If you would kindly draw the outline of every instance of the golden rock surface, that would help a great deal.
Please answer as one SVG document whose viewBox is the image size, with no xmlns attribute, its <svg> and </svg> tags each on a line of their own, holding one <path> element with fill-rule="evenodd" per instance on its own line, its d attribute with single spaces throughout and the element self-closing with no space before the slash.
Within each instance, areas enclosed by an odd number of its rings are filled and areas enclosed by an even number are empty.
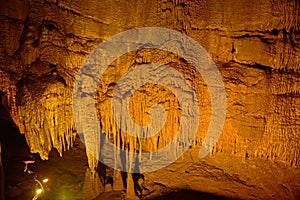
<svg viewBox="0 0 300 200">
<path fill-rule="evenodd" d="M 150 84 L 142 87 L 132 95 L 130 107 L 131 115 L 137 124 L 144 125 L 149 123 L 148 112 L 151 105 L 159 103 L 168 111 L 166 125 L 158 134 L 148 139 L 136 139 L 119 130 L 113 119 L 110 104 L 114 87 L 119 78 L 131 68 L 142 63 L 155 62 L 167 64 L 180 72 L 188 81 L 194 89 L 199 100 L 199 109 L 201 117 L 198 134 L 188 151 L 178 160 L 169 166 L 158 171 L 145 174 L 149 190 L 155 190 L 159 187 L 180 188 L 209 192 L 236 198 L 255 199 L 300 199 L 300 171 L 300 40 L 300 3 L 296 0 L 275 1 L 267 0 L 246 1 L 224 0 L 219 1 L 185 0 L 138 1 L 130 0 L 115 1 L 111 0 L 49 0 L 39 1 L 1 0 L 0 17 L 0 91 L 6 94 L 1 100 L 9 111 L 13 121 L 25 136 L 32 152 L 38 152 L 42 159 L 48 159 L 48 154 L 54 146 L 62 156 L 65 150 L 71 148 L 77 133 L 72 114 L 72 90 L 75 76 L 87 56 L 99 43 L 113 35 L 136 27 L 162 27 L 177 30 L 186 34 L 205 48 L 220 70 L 225 85 L 227 102 L 227 114 L 222 135 L 210 155 L 203 159 L 199 159 L 197 154 L 207 131 L 210 119 L 210 96 L 204 81 L 190 64 L 171 53 L 155 50 L 144 50 L 127 53 L 112 63 L 99 81 L 96 102 L 100 124 L 109 139 L 122 148 L 134 152 L 150 152 L 160 148 L 172 140 L 179 126 L 180 114 L 180 107 L 176 98 L 171 91 L 164 87 Z M 93 171 L 97 166 L 97 160 L 87 153 L 89 160 L 89 166 Z"/>
</svg>

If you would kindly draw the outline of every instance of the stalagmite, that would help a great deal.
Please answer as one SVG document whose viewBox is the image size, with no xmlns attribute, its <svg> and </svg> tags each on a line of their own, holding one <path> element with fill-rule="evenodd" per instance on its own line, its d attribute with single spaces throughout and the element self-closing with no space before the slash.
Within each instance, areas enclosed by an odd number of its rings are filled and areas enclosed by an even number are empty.
<svg viewBox="0 0 300 200">
<path fill-rule="evenodd" d="M 115 169 L 114 173 L 113 186 L 113 190 L 116 191 L 120 191 L 124 189 L 123 183 L 121 175 L 121 172 L 120 171 L 116 171 Z"/>
<path fill-rule="evenodd" d="M 104 191 L 104 187 L 100 180 L 100 179 L 96 171 L 90 169 L 86 169 L 85 178 L 82 190 L 83 195 L 85 199 L 90 200 L 91 200 L 97 197 L 100 193 Z"/>
<path fill-rule="evenodd" d="M 128 173 L 130 174 L 127 174 L 127 183 L 126 194 L 126 198 L 132 200 L 130 199 L 134 200 L 139 199 L 135 194 L 134 186 L 133 177 L 132 179 L 132 174 Z"/>
</svg>

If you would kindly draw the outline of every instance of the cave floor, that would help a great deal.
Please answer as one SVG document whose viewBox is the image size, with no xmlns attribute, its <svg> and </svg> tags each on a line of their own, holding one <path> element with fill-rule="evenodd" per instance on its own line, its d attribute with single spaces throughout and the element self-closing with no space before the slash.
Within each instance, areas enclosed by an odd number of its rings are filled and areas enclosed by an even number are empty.
<svg viewBox="0 0 300 200">
<path fill-rule="evenodd" d="M 86 168 L 88 168 L 86 155 L 85 154 L 85 150 L 83 146 L 80 142 L 81 141 L 77 139 L 72 149 L 64 153 L 63 157 L 60 157 L 56 150 L 51 150 L 49 157 L 50 159 L 46 161 L 41 160 L 37 154 L 34 154 L 32 158 L 31 157 L 22 155 L 11 160 L 5 168 L 5 174 L 9 174 L 6 178 L 6 195 L 7 199 L 12 199 L 21 200 L 32 199 L 35 194 L 35 191 L 38 185 L 34 180 L 35 175 L 41 183 L 44 179 L 48 179 L 48 183 L 43 183 L 44 188 L 44 192 L 40 194 L 38 199 L 78 199 L 84 199 L 81 194 Z M 27 159 L 28 160 L 34 160 L 34 164 L 28 164 L 28 170 L 33 172 L 35 174 L 30 174 L 24 171 L 25 164 L 22 161 Z"/>
<path fill-rule="evenodd" d="M 17 156 L 13 156 L 5 169 L 5 173 L 9 174 L 6 178 L 6 199 L 19 200 L 31 200 L 35 194 L 36 186 L 37 186 L 34 180 L 34 175 L 24 172 L 25 164 L 21 161 L 28 160 L 34 160 L 34 164 L 28 164 L 28 170 L 33 172 L 37 175 L 37 179 L 41 181 L 46 178 L 50 180 L 45 184 L 43 184 L 45 188 L 45 192 L 39 196 L 39 199 L 55 199 L 59 200 L 68 199 L 68 200 L 85 199 L 82 195 L 82 188 L 83 188 L 85 172 L 88 166 L 84 147 L 79 139 L 77 138 L 72 149 L 64 153 L 63 157 L 60 157 L 56 150 L 52 150 L 49 156 L 50 160 L 44 161 L 36 154 L 30 154 L 25 143 L 19 144 L 19 148 L 23 148 L 23 151 L 19 152 Z M 164 196 L 149 198 L 154 200 L 165 199 L 220 199 L 228 199 L 213 195 L 213 194 L 184 190 L 175 190 L 175 191 L 162 195 Z M 101 193 L 95 200 L 102 199 L 126 199 L 125 191 L 110 191 Z"/>
<path fill-rule="evenodd" d="M 223 158 L 219 155 L 201 160 L 196 164 L 190 161 L 195 159 L 193 154 L 198 151 L 188 151 L 182 159 L 163 169 L 158 173 L 154 172 L 145 174 L 145 180 L 142 187 L 143 191 L 142 199 L 217 199 L 264 199 L 266 196 L 272 199 L 300 199 L 300 172 L 299 167 L 291 167 L 279 162 L 272 162 L 260 159 L 254 159 L 242 160 L 238 158 Z M 19 200 L 29 200 L 33 199 L 37 185 L 33 178 L 35 173 L 38 180 L 49 179 L 44 185 L 44 192 L 40 195 L 38 199 L 53 199 L 58 200 L 68 199 L 73 200 L 86 199 L 84 194 L 85 174 L 88 168 L 87 159 L 84 146 L 78 137 L 76 139 L 73 148 L 65 152 L 62 157 L 53 149 L 50 153 L 49 160 L 45 161 L 41 160 L 37 154 L 31 154 L 23 136 L 19 134 L 17 137 L 15 128 L 10 128 L 4 131 L 10 131 L 18 139 L 8 142 L 2 139 L 5 143 L 3 153 L 5 180 L 5 185 L 6 199 Z M 105 184 L 105 191 L 95 198 L 96 200 L 103 199 L 126 199 L 125 191 L 113 191 L 109 184 Z M 28 170 L 35 172 L 31 175 L 24 171 L 24 160 L 34 160 L 34 164 L 28 164 Z M 101 170 L 99 170 L 99 174 L 101 182 L 107 182 L 107 177 L 101 175 Z M 112 174 L 113 170 L 107 169 L 106 174 Z"/>
<path fill-rule="evenodd" d="M 6 199 L 17 200 L 30 200 L 34 197 L 37 186 L 34 180 L 34 174 L 37 176 L 37 180 L 49 179 L 48 183 L 44 184 L 45 192 L 40 195 L 38 199 L 53 199 L 60 200 L 69 199 L 67 200 L 85 199 L 82 194 L 85 172 L 88 167 L 85 153 L 85 149 L 80 140 L 77 138 L 73 147 L 68 151 L 64 153 L 63 157 L 60 157 L 56 150 L 51 150 L 49 157 L 50 159 L 46 161 L 41 160 L 37 154 L 30 154 L 25 143 L 19 144 L 19 148 L 24 149 L 18 153 L 18 156 L 14 156 L 6 163 L 8 164 L 5 169 L 6 179 Z M 207 200 L 230 199 L 225 197 L 216 196 L 212 194 L 186 190 L 172 189 L 167 189 L 163 195 L 153 193 L 144 199 L 152 199 L 156 200 L 163 199 L 209 199 Z M 101 193 L 95 200 L 104 199 L 126 199 L 125 191 L 110 191 Z M 31 175 L 24 171 L 25 164 L 21 161 L 25 160 L 34 160 L 34 164 L 28 164 L 28 170 L 35 173 Z"/>
</svg>

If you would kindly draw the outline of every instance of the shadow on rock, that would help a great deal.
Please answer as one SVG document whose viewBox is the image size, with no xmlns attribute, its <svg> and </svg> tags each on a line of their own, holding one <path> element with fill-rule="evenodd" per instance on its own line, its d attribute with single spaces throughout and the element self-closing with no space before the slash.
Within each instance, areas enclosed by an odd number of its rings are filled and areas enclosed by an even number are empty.
<svg viewBox="0 0 300 200">
<path fill-rule="evenodd" d="M 214 194 L 208 193 L 200 192 L 189 190 L 179 190 L 181 191 L 172 192 L 156 197 L 150 199 L 153 200 L 187 200 L 185 199 L 194 200 L 202 200 L 200 199 L 207 200 L 236 200 L 238 199 L 228 198 L 230 197 L 219 196 Z"/>
</svg>

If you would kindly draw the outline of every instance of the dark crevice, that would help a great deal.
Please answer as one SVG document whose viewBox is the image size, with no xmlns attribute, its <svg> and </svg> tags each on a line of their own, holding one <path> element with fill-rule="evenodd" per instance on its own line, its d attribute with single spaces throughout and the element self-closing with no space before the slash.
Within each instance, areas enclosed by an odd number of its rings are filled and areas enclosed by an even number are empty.
<svg viewBox="0 0 300 200">
<path fill-rule="evenodd" d="M 58 30 L 60 29 L 56 27 L 58 26 L 53 23 L 54 22 L 49 21 L 45 21 L 40 25 L 39 29 L 46 29 L 50 31 L 57 30 Z"/>
<path fill-rule="evenodd" d="M 278 36 L 279 32 L 279 30 L 277 29 L 272 29 L 271 33 L 273 34 L 271 35 Z"/>
<path fill-rule="evenodd" d="M 55 79 L 53 79 L 64 84 L 64 86 L 67 86 L 67 84 L 65 80 L 62 76 L 58 75 L 56 75 Z"/>
<path fill-rule="evenodd" d="M 51 23 L 43 26 L 45 27 L 45 28 L 51 31 L 56 30 L 54 29 L 58 29 Z"/>
<path fill-rule="evenodd" d="M 298 78 L 300 78 L 300 71 L 298 71 L 292 68 L 288 69 L 289 68 L 282 68 L 274 70 L 275 71 L 281 74 L 281 75 L 286 74 L 292 74 L 296 76 Z"/>
<path fill-rule="evenodd" d="M 232 41 L 232 47 L 231 52 L 232 54 L 236 52 L 236 50 L 234 46 L 234 43 Z"/>
<path fill-rule="evenodd" d="M 279 36 L 279 33 L 283 32 L 282 33 L 284 42 L 288 42 L 289 43 L 293 46 L 295 45 L 295 35 L 299 34 L 299 32 L 296 28 L 292 27 L 291 28 L 287 30 L 286 28 L 281 29 L 277 29 L 275 28 L 269 31 L 249 31 L 245 30 L 235 31 L 233 32 L 241 32 L 241 33 L 241 35 L 235 36 L 231 36 L 231 38 L 238 39 L 253 38 L 257 38 L 261 40 L 263 42 L 268 44 L 272 44 L 272 42 L 277 38 L 273 36 Z M 244 31 L 246 33 L 242 34 Z"/>
<path fill-rule="evenodd" d="M 258 63 L 251 64 L 243 63 L 232 60 L 231 60 L 229 64 L 232 63 L 233 63 L 249 67 L 250 68 L 254 68 L 262 70 L 266 72 L 266 74 L 271 74 L 273 70 L 272 67 L 263 65 Z"/>
<path fill-rule="evenodd" d="M 291 92 L 287 93 L 279 94 L 274 94 L 275 96 L 285 98 L 300 98 L 300 94 L 295 92 Z"/>
<path fill-rule="evenodd" d="M 50 69 L 52 69 L 52 72 L 57 72 L 57 65 L 51 64 L 49 64 Z"/>
<path fill-rule="evenodd" d="M 242 35 L 238 36 L 234 36 L 231 38 L 240 39 L 246 38 L 255 37 L 253 34 L 253 36 L 249 36 L 251 35 L 247 33 L 247 34 Z"/>
<path fill-rule="evenodd" d="M 261 41 L 265 43 L 270 44 L 272 43 L 274 39 L 273 38 L 269 38 L 262 36 L 264 35 L 256 34 L 251 35 L 248 33 L 245 34 L 237 36 L 233 36 L 230 38 L 239 39 L 252 38 L 256 38 L 261 40 Z"/>
<path fill-rule="evenodd" d="M 271 74 L 272 72 L 272 68 L 269 66 L 267 66 L 257 63 L 250 65 L 248 65 L 248 67 L 264 70 L 267 74 Z"/>
<path fill-rule="evenodd" d="M 183 2 L 182 1 L 179 5 L 183 8 L 185 8 L 187 5 Z"/>
</svg>

